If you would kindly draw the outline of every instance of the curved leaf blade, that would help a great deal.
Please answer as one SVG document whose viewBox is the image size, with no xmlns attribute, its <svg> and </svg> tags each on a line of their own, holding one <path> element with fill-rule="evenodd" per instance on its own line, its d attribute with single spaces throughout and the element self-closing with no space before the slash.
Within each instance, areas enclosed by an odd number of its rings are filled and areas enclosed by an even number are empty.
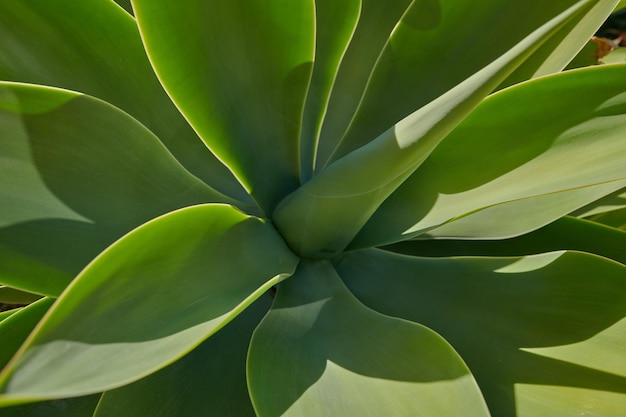
<svg viewBox="0 0 626 417">
<path fill-rule="evenodd" d="M 307 183 L 285 198 L 275 210 L 273 217 L 279 229 L 292 248 L 303 256 L 316 259 L 333 257 L 344 249 L 385 199 L 397 189 L 404 180 L 412 174 L 453 128 L 463 120 L 484 97 L 488 94 L 545 40 L 546 36 L 558 30 L 564 23 L 574 19 L 587 2 L 582 1 L 539 28 L 521 42 L 499 58 L 438 98 L 401 121 L 373 141 L 333 163 Z"/>
<path fill-rule="evenodd" d="M 174 106 L 160 84 L 151 67 L 143 48 L 135 20 L 112 1 L 106 0 L 57 0 L 53 2 L 46 0 L 3 0 L 0 4 L 0 80 L 47 85 L 77 91 L 97 97 L 118 107 L 129 113 L 156 134 L 170 150 L 189 170 L 208 184 L 231 196 L 250 204 L 250 199 L 228 170 L 208 150 Z"/>
<path fill-rule="evenodd" d="M 431 6 L 420 10 L 425 17 L 423 23 L 431 19 L 432 24 L 438 21 L 437 10 L 439 1 L 427 0 L 389 0 L 382 2 L 375 0 L 361 0 L 357 25 L 337 71 L 331 94 L 328 100 L 328 107 L 319 133 L 318 146 L 316 150 L 316 171 L 320 171 L 323 167 L 347 128 L 364 92 L 373 70 L 388 42 L 390 37 L 399 21 L 412 3 Z M 428 13 L 429 8 L 435 9 L 434 13 Z"/>
<path fill-rule="evenodd" d="M 298 186 L 299 168 L 298 141 L 305 96 L 310 77 L 314 51 L 314 1 L 271 1 L 252 0 L 244 2 L 221 0 L 207 2 L 189 1 L 172 2 L 148 0 L 133 0 L 133 7 L 147 52 L 158 76 L 175 103 L 210 149 L 229 167 L 267 214 L 281 198 Z"/>
<path fill-rule="evenodd" d="M 253 335 L 248 358 L 248 378 L 251 396 L 257 414 L 262 417 L 285 416 L 340 415 L 378 416 L 382 415 L 441 416 L 485 416 L 489 415 L 479 390 L 464 363 L 444 339 L 426 327 L 380 314 L 367 308 L 356 300 L 343 284 L 332 266 L 327 262 L 308 263 L 303 261 L 293 277 L 279 285 L 274 304 Z"/>
<path fill-rule="evenodd" d="M 156 371 L 184 355 L 231 320 L 270 287 L 294 271 L 297 261 L 270 224 L 244 214 L 231 206 L 210 204 L 185 208 L 162 216 L 136 229 L 118 241 L 95 259 L 72 283 L 59 299 L 0 377 L 0 402 L 5 404 L 76 396 L 99 392 L 127 384 Z M 53 370 L 47 367 L 51 360 L 56 361 Z"/>
<path fill-rule="evenodd" d="M 422 323 L 445 337 L 465 360 L 475 376 L 493 415 L 516 415 L 520 404 L 524 405 L 524 416 L 559 415 L 572 404 L 579 404 L 583 409 L 607 411 L 605 416 L 618 417 L 623 411 L 622 405 L 626 395 L 626 362 L 623 348 L 626 338 L 623 328 L 626 311 L 626 295 L 623 290 L 626 269 L 624 265 L 591 255 L 573 252 L 556 252 L 519 258 L 446 258 L 430 259 L 400 255 L 378 250 L 367 250 L 348 254 L 335 266 L 346 284 L 362 302 L 383 313 Z M 542 406 L 535 412 L 527 406 L 534 402 Z M 551 396 L 562 388 L 558 396 Z"/>
<path fill-rule="evenodd" d="M 608 66 L 588 68 L 542 78 L 512 87 L 489 97 L 442 142 L 423 165 L 384 203 L 355 240 L 352 247 L 362 247 L 403 240 L 427 232 L 442 237 L 486 238 L 515 236 L 538 228 L 586 204 L 623 187 L 626 176 L 626 138 L 622 132 L 626 117 L 626 82 L 623 76 L 624 66 Z M 465 225 L 475 226 L 474 230 L 454 230 L 454 220 L 463 221 L 466 215 Z M 491 207 L 498 211 L 498 217 L 486 212 L 481 220 L 481 211 Z M 449 229 L 438 232 L 435 228 L 442 226 Z M 487 125 L 490 135 L 483 134 Z M 571 104 L 564 108 L 563 101 Z M 521 223 L 511 222 L 512 217 Z"/>
<path fill-rule="evenodd" d="M 94 417 L 132 417 L 140 415 L 148 415 L 156 417 L 187 416 L 217 416 L 256 417 L 248 393 L 246 382 L 246 357 L 252 332 L 269 309 L 271 304 L 271 297 L 267 294 L 261 297 L 222 329 L 183 358 L 156 373 L 134 383 L 103 394 Z"/>
<path fill-rule="evenodd" d="M 571 0 L 544 2 L 537 0 L 514 3 L 504 0 L 482 0 L 480 7 L 462 0 L 451 1 L 415 0 L 411 5 L 391 34 L 370 76 L 365 88 L 353 89 L 350 93 L 358 99 L 350 106 L 335 108 L 329 119 L 344 119 L 343 124 L 324 138 L 327 147 L 334 152 L 319 156 L 323 166 L 335 161 L 379 136 L 391 126 L 445 93 L 504 54 L 542 25 L 574 6 L 581 8 L 556 31 L 547 33 L 538 48 L 527 56 L 507 79 L 501 81 L 506 84 L 561 70 L 589 38 L 610 12 L 616 0 L 575 1 Z M 353 77 L 359 72 L 353 70 L 347 77 Z"/>
<path fill-rule="evenodd" d="M 419 239 L 409 240 L 383 247 L 383 249 L 414 256 L 440 257 L 463 256 L 511 256 L 530 255 L 563 250 L 572 250 L 590 253 L 609 258 L 626 265 L 626 253 L 623 249 L 626 245 L 626 232 L 591 221 L 566 216 L 548 225 L 533 232 L 513 238 L 500 240 Z"/>
<path fill-rule="evenodd" d="M 336 81 L 337 73 L 340 62 L 346 59 L 346 49 L 353 40 L 357 23 L 362 15 L 362 0 L 352 0 L 339 2 L 332 0 L 315 0 L 315 54 L 313 70 L 304 109 L 301 132 L 300 149 L 301 182 L 306 182 L 312 177 L 315 165 L 322 123 L 327 112 L 331 90 Z M 368 51 L 372 49 L 371 43 L 368 48 L 362 48 Z M 390 9 L 388 0 L 385 10 Z M 371 3 L 366 0 L 366 4 Z"/>
<path fill-rule="evenodd" d="M 17 351 L 40 320 L 53 304 L 54 300 L 50 298 L 44 298 L 21 309 L 0 323 L 0 336 L 3 341 L 0 347 L 0 369 L 4 368 Z"/>
<path fill-rule="evenodd" d="M 129 115 L 110 105 L 92 97 L 60 89 L 25 84 L 0 82 L 0 129 L 4 133 L 0 145 L 0 200 L 0 282 L 9 286 L 44 295 L 56 296 L 87 263 L 116 239 L 137 226 L 161 214 L 190 205 L 209 202 L 233 202 L 186 171 L 153 134 Z"/>
</svg>

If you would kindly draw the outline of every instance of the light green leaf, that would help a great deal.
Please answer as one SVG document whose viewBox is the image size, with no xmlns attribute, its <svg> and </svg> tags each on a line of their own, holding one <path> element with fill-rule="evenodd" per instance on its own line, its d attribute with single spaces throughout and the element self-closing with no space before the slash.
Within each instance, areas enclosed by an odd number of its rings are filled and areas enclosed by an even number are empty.
<svg viewBox="0 0 626 417">
<path fill-rule="evenodd" d="M 402 240 L 427 232 L 433 236 L 471 238 L 502 238 L 515 236 L 538 228 L 572 211 L 616 190 L 623 188 L 626 183 L 626 139 L 622 129 L 626 121 L 626 80 L 622 66 L 588 68 L 534 80 L 502 91 L 489 97 L 442 142 L 423 165 L 380 207 L 353 243 L 352 247 L 365 247 Z"/>
<path fill-rule="evenodd" d="M 245 365 L 249 342 L 253 331 L 271 305 L 271 297 L 267 294 L 261 297 L 222 329 L 183 358 L 171 365 L 153 374 L 130 385 L 104 393 L 94 417 L 134 417 L 143 415 L 157 417 L 188 416 L 221 416 L 252 417 L 256 416 L 249 398 L 246 381 Z"/>
<path fill-rule="evenodd" d="M 356 300 L 343 284 L 330 264 L 326 261 L 314 263 L 303 262 L 293 277 L 279 285 L 274 304 L 253 335 L 248 358 L 248 381 L 251 397 L 257 413 L 260 417 L 289 416 L 487 416 L 488 412 L 473 378 L 464 363 L 444 339 L 429 329 L 418 324 L 382 315 L 367 308 Z"/>
<path fill-rule="evenodd" d="M 231 320 L 270 287 L 294 271 L 297 261 L 269 223 L 246 215 L 230 206 L 209 204 L 185 208 L 162 216 L 134 230 L 103 252 L 73 281 L 0 377 L 0 403 L 7 404 L 76 396 L 95 393 L 125 385 L 148 375 L 180 358 Z"/>
<path fill-rule="evenodd" d="M 21 309 L 0 323 L 0 339 L 2 342 L 0 345 L 0 369 L 4 368 L 9 361 L 17 351 L 42 317 L 48 310 L 54 301 L 52 298 L 44 298 Z"/>
<path fill-rule="evenodd" d="M 307 182 L 312 176 L 315 165 L 319 136 L 324 118 L 327 113 L 330 93 L 336 79 L 339 63 L 346 58 L 346 49 L 349 43 L 353 46 L 356 24 L 363 15 L 362 0 L 346 0 L 339 2 L 335 0 L 316 0 L 315 5 L 315 54 L 313 71 L 304 110 L 300 143 L 301 182 Z M 395 2 L 387 0 L 381 10 L 388 11 L 394 8 L 389 5 Z M 361 48 L 361 51 L 370 53 L 373 49 L 371 43 L 368 48 Z M 366 11 L 372 1 L 365 0 Z M 381 7 L 383 2 L 375 2 Z M 377 17 L 380 22 L 380 14 Z"/>
<path fill-rule="evenodd" d="M 280 199 L 298 186 L 299 168 L 298 140 L 305 97 L 311 73 L 314 50 L 314 1 L 275 0 L 270 2 L 261 0 L 235 1 L 230 0 L 198 1 L 179 1 L 133 0 L 133 6 L 146 49 L 158 76 L 174 101 L 210 149 L 227 165 L 264 210 L 268 214 Z"/>
<path fill-rule="evenodd" d="M 95 98 L 64 90 L 16 83 L 0 83 L 0 131 L 4 132 L 0 145 L 0 283 L 39 294 L 57 296 L 84 266 L 109 244 L 133 228 L 159 215 L 188 205 L 210 202 L 228 202 L 232 200 L 217 192 L 185 170 L 151 132 L 124 112 Z"/>
<path fill-rule="evenodd" d="M 556 34 L 551 37 L 502 84 L 500 88 L 530 79 L 555 73 L 564 69 L 577 55 L 580 51 L 584 49 L 589 40 L 608 15 L 612 11 L 617 0 L 590 1 L 585 14 L 578 20 L 572 20 L 560 29 Z M 594 58 L 588 65 L 595 64 L 595 56 L 593 52 L 590 57 Z M 522 3 L 521 7 L 528 7 L 528 3 Z"/>
<path fill-rule="evenodd" d="M 440 7 L 437 0 L 388 0 L 383 2 L 376 0 L 361 0 L 358 22 L 347 49 L 341 60 L 332 90 L 320 135 L 316 157 L 316 167 L 318 171 L 323 167 L 347 128 L 354 113 L 358 106 L 374 68 L 380 59 L 380 55 L 387 45 L 390 37 L 398 23 L 412 3 L 414 9 L 419 9 L 418 27 L 433 28 L 440 20 Z"/>
<path fill-rule="evenodd" d="M 456 256 L 506 256 L 529 255 L 561 250 L 576 250 L 595 254 L 612 259 L 626 265 L 626 232 L 591 221 L 583 220 L 572 217 L 564 217 L 533 232 L 513 238 L 501 240 L 465 240 L 443 239 L 413 239 L 383 247 L 387 250 L 417 256 L 441 257 Z"/>
<path fill-rule="evenodd" d="M 7 310 L 1 311 L 0 314 L 0 322 L 1 322 L 12 315 L 21 310 L 21 307 L 16 307 L 18 308 L 14 308 Z"/>
<path fill-rule="evenodd" d="M 422 163 L 445 136 L 470 113 L 472 109 L 544 41 L 546 37 L 559 29 L 561 25 L 576 17 L 579 9 L 588 3 L 584 1 L 542 26 L 502 56 L 438 98 L 401 121 L 373 141 L 335 162 L 281 202 L 275 211 L 273 217 L 279 230 L 295 251 L 309 258 L 323 258 L 335 256 L 345 248 L 384 200 Z"/>
<path fill-rule="evenodd" d="M 502 81 L 506 84 L 536 76 L 561 70 L 585 43 L 610 12 L 616 0 L 577 1 L 573 0 L 511 2 L 507 0 L 482 0 L 478 9 L 475 3 L 462 0 L 418 0 L 412 2 L 408 11 L 394 29 L 368 81 L 366 91 L 361 84 L 349 90 L 353 103 L 342 99 L 348 93 L 336 87 L 338 97 L 331 97 L 331 105 L 320 148 L 332 151 L 341 139 L 339 146 L 332 154 L 331 162 L 368 143 L 400 120 L 444 94 L 504 54 L 548 21 L 575 5 L 580 8 L 556 30 L 545 34 L 536 49 L 528 54 L 515 72 Z M 368 74 L 372 65 L 364 61 L 362 66 L 345 74 L 347 78 L 359 77 L 360 73 Z M 328 163 L 329 152 L 322 152 L 318 157 L 319 168 Z M 336 127 L 335 119 L 342 119 L 340 125 Z M 375 19 L 383 19 L 388 13 L 378 13 L 383 15 Z M 339 101 L 342 106 L 332 106 Z M 378 52 L 377 46 L 373 44 L 374 51 Z"/>
<path fill-rule="evenodd" d="M 519 258 L 443 258 L 433 259 L 405 256 L 378 250 L 367 250 L 348 254 L 336 264 L 338 272 L 355 295 L 367 305 L 383 313 L 421 323 L 433 329 L 446 338 L 465 360 L 475 376 L 493 416 L 516 416 L 516 410 L 524 408 L 523 416 L 560 416 L 574 404 L 593 415 L 594 410 L 603 410 L 602 417 L 621 416 L 626 395 L 626 364 L 624 320 L 626 313 L 626 293 L 615 289 L 625 286 L 626 266 L 593 255 L 571 252 L 555 252 Z M 529 404 L 538 405 L 535 412 Z"/>
<path fill-rule="evenodd" d="M 146 56 L 135 21 L 131 16 L 110 0 L 28 0 L 3 0 L 0 4 L 0 80 L 13 81 L 53 86 L 81 92 L 104 100 L 126 111 L 156 134 L 179 160 L 194 174 L 212 186 L 233 197 L 249 203 L 249 198 L 228 170 L 211 154 L 177 110 L 163 89 L 154 73 Z"/>
<path fill-rule="evenodd" d="M 616 210 L 626 208 L 626 189 L 621 189 L 617 191 L 593 202 L 571 213 L 571 215 L 579 217 L 588 217 L 603 213 L 607 213 Z"/>
</svg>

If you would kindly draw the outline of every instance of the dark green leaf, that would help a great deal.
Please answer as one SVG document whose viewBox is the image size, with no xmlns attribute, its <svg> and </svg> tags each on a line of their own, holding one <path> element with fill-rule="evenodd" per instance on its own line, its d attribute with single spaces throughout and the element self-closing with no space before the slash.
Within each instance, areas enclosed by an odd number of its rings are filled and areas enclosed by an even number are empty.
<svg viewBox="0 0 626 417">
<path fill-rule="evenodd" d="M 367 250 L 346 255 L 337 265 L 338 272 L 355 295 L 367 305 L 383 313 L 415 321 L 430 327 L 446 338 L 465 360 L 475 376 L 494 416 L 553 416 L 576 415 L 584 410 L 593 416 L 620 417 L 626 405 L 626 293 L 616 289 L 623 288 L 626 276 L 626 266 L 596 256 L 571 252 L 556 252 L 520 258 L 445 258 L 431 259 L 405 256 L 377 250 Z"/>
<path fill-rule="evenodd" d="M 62 295 L 11 364 L 0 376 L 0 403 L 7 404 L 77 396 L 100 392 L 122 386 L 155 372 L 183 356 L 230 321 L 270 287 L 294 271 L 297 261 L 270 224 L 244 214 L 230 206 L 209 204 L 185 208 L 165 215 L 143 225 L 116 242 L 88 265 Z"/>
<path fill-rule="evenodd" d="M 232 171 L 268 214 L 282 197 L 297 187 L 299 176 L 298 140 L 305 97 L 311 73 L 314 50 L 314 1 L 275 0 L 270 2 L 261 0 L 234 1 L 230 0 L 195 1 L 191 0 L 167 1 L 133 0 L 133 6 L 148 54 L 160 79 L 174 101 L 208 146 Z"/>
<path fill-rule="evenodd" d="M 208 202 L 227 202 L 232 201 L 214 190 L 185 170 L 149 130 L 121 110 L 94 98 L 65 90 L 15 83 L 1 83 L 0 88 L 0 129 L 5 139 L 0 142 L 0 201 L 0 283 L 39 294 L 57 296 L 79 271 L 104 248 L 133 228 L 161 214 L 189 205 Z"/>
<path fill-rule="evenodd" d="M 248 360 L 248 377 L 252 401 L 259 417 L 290 416 L 474 416 L 488 416 L 485 404 L 472 376 L 463 362 L 445 340 L 430 329 L 417 324 L 379 314 L 358 302 L 342 283 L 332 266 L 326 262 L 309 263 L 303 262 L 292 277 L 279 285 L 274 304 L 253 335 Z"/>
<path fill-rule="evenodd" d="M 156 373 L 127 386 L 104 393 L 94 417 L 131 417 L 142 416 L 161 417 L 184 416 L 211 416 L 256 417 L 247 390 L 245 365 L 249 342 L 253 331 L 270 306 L 272 297 L 265 294 L 217 333 L 180 360 Z"/>
<path fill-rule="evenodd" d="M 3 0 L 0 4 L 0 80 L 15 81 L 59 87 L 88 94 L 106 101 L 129 113 L 156 134 L 179 160 L 194 174 L 212 186 L 233 197 L 249 202 L 249 198 L 227 169 L 209 152 L 174 106 L 157 79 L 146 56 L 135 21 L 131 16 L 110 0 Z"/>
</svg>

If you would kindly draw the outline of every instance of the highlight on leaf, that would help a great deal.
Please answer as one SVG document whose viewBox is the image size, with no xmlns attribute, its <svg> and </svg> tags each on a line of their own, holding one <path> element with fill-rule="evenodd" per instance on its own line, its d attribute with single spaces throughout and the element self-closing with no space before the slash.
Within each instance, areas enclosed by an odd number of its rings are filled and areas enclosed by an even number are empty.
<svg viewBox="0 0 626 417">
<path fill-rule="evenodd" d="M 0 417 L 160 417 L 208 415 L 247 417 L 387 416 L 532 417 L 588 414 L 621 417 L 626 409 L 626 300 L 623 289 L 626 277 L 626 63 L 619 64 L 625 28 L 617 0 L 485 1 L 449 0 L 178 0 L 2 0 L 0 12 Z"/>
</svg>

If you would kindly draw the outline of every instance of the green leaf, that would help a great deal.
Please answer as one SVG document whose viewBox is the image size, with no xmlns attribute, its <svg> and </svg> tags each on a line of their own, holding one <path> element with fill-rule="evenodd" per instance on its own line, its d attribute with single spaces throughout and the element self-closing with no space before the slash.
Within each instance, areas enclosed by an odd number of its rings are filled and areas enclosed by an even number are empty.
<svg viewBox="0 0 626 417">
<path fill-rule="evenodd" d="M 0 282 L 22 290 L 52 296 L 58 295 L 78 272 L 104 248 L 133 228 L 159 215 L 188 205 L 210 202 L 229 202 L 233 201 L 217 192 L 185 170 L 151 132 L 124 112 L 95 98 L 64 90 L 23 84 L 0 82 L 0 129 L 7 140 L 0 141 L 0 226 Z"/>
<path fill-rule="evenodd" d="M 330 264 L 325 261 L 314 263 L 303 262 L 293 277 L 279 285 L 274 304 L 253 335 L 248 358 L 248 378 L 251 397 L 257 413 L 260 417 L 283 416 L 455 416 L 488 416 L 486 406 L 472 376 L 464 363 L 444 339 L 429 329 L 418 324 L 382 315 L 367 308 L 356 300 L 343 284 Z"/>
<path fill-rule="evenodd" d="M 149 63 L 134 19 L 112 1 L 106 0 L 28 0 L 3 0 L 0 4 L 0 80 L 13 81 L 53 86 L 81 92 L 102 99 L 126 111 L 156 134 L 179 160 L 194 174 L 210 185 L 235 198 L 250 202 L 249 198 L 228 170 L 208 151 L 165 93 Z"/>
<path fill-rule="evenodd" d="M 18 308 L 12 308 L 8 310 L 0 311 L 0 322 L 1 322 L 12 315 L 21 310 L 21 307 L 16 307 Z"/>
<path fill-rule="evenodd" d="M 626 208 L 626 189 L 621 189 L 600 199 L 571 213 L 573 216 L 582 217 L 588 217 L 603 213 L 607 213 L 616 210 Z"/>
<path fill-rule="evenodd" d="M 249 342 L 253 331 L 271 305 L 271 297 L 265 294 L 217 333 L 180 360 L 156 373 L 127 386 L 104 393 L 94 417 L 134 417 L 140 415 L 159 417 L 184 416 L 221 416 L 252 417 L 256 416 L 249 398 L 246 381 L 245 365 Z"/>
<path fill-rule="evenodd" d="M 559 29 L 561 25 L 576 17 L 580 8 L 586 5 L 585 0 L 542 26 L 498 59 L 438 98 L 401 121 L 373 141 L 335 162 L 281 202 L 273 216 L 277 226 L 294 251 L 310 258 L 328 258 L 336 255 L 344 249 L 383 201 L 422 163 L 445 136 L 470 113 L 472 109 L 544 41 L 547 36 Z"/>
<path fill-rule="evenodd" d="M 418 22 L 431 29 L 439 22 L 440 14 L 438 1 L 428 0 L 388 0 L 383 2 L 376 0 L 361 0 L 357 25 L 338 69 L 329 99 L 327 112 L 324 116 L 323 126 L 319 133 L 319 140 L 316 156 L 316 170 L 320 170 L 325 164 L 335 147 L 342 137 L 361 99 L 374 68 L 379 60 L 382 52 L 388 44 L 389 38 L 400 20 L 411 4 L 420 9 L 422 17 Z"/>
<path fill-rule="evenodd" d="M 74 280 L 7 368 L 0 375 L 0 402 L 6 404 L 76 396 L 95 393 L 125 385 L 148 375 L 180 358 L 231 320 L 270 287 L 294 271 L 297 261 L 270 224 L 244 214 L 230 206 L 209 204 L 185 208 L 165 215 L 143 225 L 119 240 L 100 255 Z"/>
<path fill-rule="evenodd" d="M 515 236 L 538 228 L 582 206 L 624 187 L 626 174 L 626 138 L 623 134 L 623 126 L 626 121 L 626 80 L 623 76 L 624 66 L 588 68 L 538 79 L 502 91 L 489 97 L 442 142 L 423 165 L 384 203 L 354 241 L 351 247 L 363 247 L 403 240 L 427 232 L 432 236 L 470 238 L 503 238 Z"/>
<path fill-rule="evenodd" d="M 45 298 L 29 305 L 21 309 L 0 323 L 0 338 L 3 342 L 0 346 L 0 369 L 4 368 L 43 316 L 48 310 L 54 301 L 52 298 Z"/>
<path fill-rule="evenodd" d="M 626 231 L 626 208 L 621 209 L 599 214 L 594 216 L 589 219 L 595 222 L 603 224 L 619 229 Z"/>
<path fill-rule="evenodd" d="M 513 238 L 501 240 L 465 240 L 443 239 L 413 239 L 383 247 L 387 250 L 417 256 L 441 257 L 456 256 L 508 256 L 529 255 L 561 250 L 576 250 L 595 254 L 609 258 L 626 265 L 626 232 L 615 228 L 605 226 L 592 221 L 583 220 L 572 217 L 564 217 L 533 232 Z"/>
<path fill-rule="evenodd" d="M 42 297 L 39 295 L 30 293 L 6 286 L 0 285 L 0 303 L 9 304 L 28 304 L 35 301 Z"/>
<path fill-rule="evenodd" d="M 298 186 L 299 169 L 298 140 L 305 97 L 311 73 L 314 50 L 314 1 L 276 0 L 272 1 L 250 0 L 243 2 L 227 0 L 204 2 L 186 0 L 174 2 L 149 0 L 133 0 L 134 9 L 146 49 L 157 74 L 171 97 L 211 150 L 227 165 L 264 210 L 268 214 L 280 199 Z"/>
<path fill-rule="evenodd" d="M 0 417 L 50 417 L 54 416 L 73 417 L 92 417 L 99 400 L 100 394 L 76 398 L 64 399 L 12 406 L 4 408 L 0 408 Z"/>
<path fill-rule="evenodd" d="M 347 91 L 336 85 L 337 97 L 333 96 L 321 140 L 320 148 L 328 150 L 318 155 L 319 168 L 370 142 L 400 120 L 444 94 L 504 54 L 548 21 L 563 13 L 573 5 L 579 9 L 556 30 L 546 33 L 535 50 L 526 55 L 523 62 L 517 62 L 521 67 L 501 82 L 508 83 L 561 70 L 585 43 L 610 12 L 616 0 L 598 0 L 586 1 L 564 0 L 555 1 L 527 0 L 523 2 L 511 2 L 507 0 L 482 0 L 478 9 L 474 3 L 461 0 L 418 0 L 413 2 L 394 29 L 381 54 L 377 44 L 370 46 L 379 56 L 372 71 L 372 63 L 365 61 L 357 70 L 346 68 L 345 78 L 358 78 L 361 72 L 369 77 L 366 84 L 356 85 Z M 392 11 L 379 12 L 375 19 L 384 20 Z M 388 2 L 376 2 L 385 7 Z M 350 93 L 351 99 L 343 98 Z"/>
<path fill-rule="evenodd" d="M 131 15 L 133 14 L 131 2 L 130 0 L 113 0 Z"/>
<path fill-rule="evenodd" d="M 533 78 L 556 73 L 564 69 L 575 58 L 580 51 L 584 49 L 589 40 L 614 7 L 616 0 L 602 0 L 600 1 L 590 1 L 584 15 L 578 20 L 572 20 L 562 27 L 557 33 L 552 36 L 503 83 L 500 88 Z M 595 53 L 591 52 L 590 58 L 594 58 L 587 65 L 595 64 Z M 522 3 L 521 7 L 528 7 L 528 3 Z"/>
<path fill-rule="evenodd" d="M 359 20 L 363 19 L 364 5 L 366 12 L 371 2 L 366 0 L 363 6 L 361 0 L 346 0 L 339 2 L 332 0 L 315 0 L 315 32 L 315 54 L 313 71 L 304 110 L 300 142 L 301 174 L 301 181 L 306 182 L 311 178 L 315 167 L 318 142 L 323 120 L 327 113 L 330 94 L 332 88 L 336 80 L 339 63 L 345 62 L 348 44 L 354 45 L 354 40 L 356 25 Z M 381 9 L 385 11 L 393 10 L 389 5 L 394 2 L 388 0 Z M 370 53 L 373 49 L 371 43 L 368 48 L 361 48 L 361 51 Z M 376 2 L 380 7 L 384 3 Z M 377 17 L 380 22 L 380 13 Z M 356 74 L 365 74 L 361 72 Z"/>
<path fill-rule="evenodd" d="M 623 288 L 626 271 L 626 266 L 596 256 L 572 252 L 556 252 L 519 258 L 443 258 L 433 259 L 405 256 L 378 250 L 367 250 L 348 254 L 337 263 L 337 270 L 348 286 L 362 302 L 382 313 L 422 323 L 445 337 L 464 359 L 475 376 L 493 416 L 559 416 L 574 408 L 605 417 L 622 415 L 626 398 L 626 357 L 623 347 L 626 343 L 626 293 L 616 289 Z"/>
</svg>

